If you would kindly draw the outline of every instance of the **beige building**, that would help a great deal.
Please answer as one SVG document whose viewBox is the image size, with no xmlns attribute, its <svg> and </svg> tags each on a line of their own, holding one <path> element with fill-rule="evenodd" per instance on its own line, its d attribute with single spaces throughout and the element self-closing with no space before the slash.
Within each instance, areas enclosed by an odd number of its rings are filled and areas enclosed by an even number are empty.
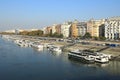
<svg viewBox="0 0 120 80">
<path fill-rule="evenodd" d="M 52 28 L 50 27 L 46 27 L 45 32 L 45 34 L 49 34 L 52 33 Z"/>
<path fill-rule="evenodd" d="M 61 34 L 61 24 L 58 24 L 58 26 L 57 24 L 55 28 L 57 33 L 60 34 Z"/>
<path fill-rule="evenodd" d="M 52 30 L 52 34 L 54 34 L 56 31 L 56 26 L 58 25 L 54 24 L 53 25 L 52 27 L 51 25 Z"/>
<path fill-rule="evenodd" d="M 70 36 L 75 38 L 79 36 L 78 33 L 78 23 L 80 23 L 76 20 L 72 23 L 71 27 L 70 32 L 71 33 Z"/>
<path fill-rule="evenodd" d="M 88 21 L 87 24 L 87 32 L 88 32 L 92 35 L 90 36 L 99 37 L 100 33 L 99 35 L 99 27 L 105 23 L 105 19 L 98 20 L 94 20 L 92 19 Z"/>
</svg>

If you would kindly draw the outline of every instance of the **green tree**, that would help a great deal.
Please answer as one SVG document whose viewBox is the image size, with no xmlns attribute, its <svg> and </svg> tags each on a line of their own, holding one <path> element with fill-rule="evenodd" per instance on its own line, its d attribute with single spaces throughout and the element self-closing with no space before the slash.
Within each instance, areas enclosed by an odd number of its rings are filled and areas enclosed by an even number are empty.
<svg viewBox="0 0 120 80">
<path fill-rule="evenodd" d="M 101 40 L 106 40 L 106 38 L 101 36 L 98 38 Z"/>
<path fill-rule="evenodd" d="M 18 33 L 21 35 L 28 35 L 28 31 L 24 31 L 22 32 Z"/>
<path fill-rule="evenodd" d="M 63 38 L 63 34 L 61 34 L 60 33 L 59 38 Z"/>
<path fill-rule="evenodd" d="M 37 30 L 35 31 L 29 31 L 31 32 L 26 31 L 20 32 L 20 35 L 24 35 L 33 36 L 43 36 L 43 31 L 41 30 Z"/>
<path fill-rule="evenodd" d="M 62 38 L 63 38 L 63 34 L 60 34 L 56 32 L 54 34 L 53 33 L 51 37 Z"/>
<path fill-rule="evenodd" d="M 94 36 L 93 39 L 95 40 L 99 40 L 99 37 Z"/>
<path fill-rule="evenodd" d="M 81 39 L 82 37 L 83 36 L 79 35 L 78 38 Z"/>
<path fill-rule="evenodd" d="M 87 32 L 83 37 L 88 39 L 92 38 L 91 34 Z"/>
</svg>

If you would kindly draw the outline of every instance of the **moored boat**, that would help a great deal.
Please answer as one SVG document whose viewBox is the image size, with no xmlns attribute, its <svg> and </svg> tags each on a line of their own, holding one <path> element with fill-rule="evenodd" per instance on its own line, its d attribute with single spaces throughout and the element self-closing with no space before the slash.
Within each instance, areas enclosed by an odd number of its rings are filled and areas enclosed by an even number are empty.
<svg viewBox="0 0 120 80">
<path fill-rule="evenodd" d="M 104 56 L 105 57 L 98 56 L 100 57 L 96 57 L 95 60 L 95 62 L 102 63 L 108 63 L 109 62 L 109 58 Z"/>
<path fill-rule="evenodd" d="M 55 46 L 51 46 L 50 48 L 49 46 L 49 50 L 53 52 L 62 53 L 62 49 L 59 47 Z"/>
<path fill-rule="evenodd" d="M 80 51 L 78 50 L 79 51 L 75 50 L 77 51 L 72 51 L 68 53 L 68 57 L 71 58 L 78 60 L 82 62 L 89 63 L 94 63 L 94 58 L 92 56 L 84 54 Z"/>
<path fill-rule="evenodd" d="M 54 47 L 53 50 L 55 52 L 61 53 L 62 51 L 60 47 Z"/>
<path fill-rule="evenodd" d="M 68 55 L 69 58 L 80 59 L 78 60 L 83 61 L 91 63 L 97 62 L 98 63 L 105 63 L 109 62 L 110 58 L 111 58 L 110 55 L 102 54 L 104 53 L 100 53 L 96 52 L 98 53 L 94 52 L 90 52 L 78 50 L 74 50 L 76 51 L 71 51 Z"/>
</svg>

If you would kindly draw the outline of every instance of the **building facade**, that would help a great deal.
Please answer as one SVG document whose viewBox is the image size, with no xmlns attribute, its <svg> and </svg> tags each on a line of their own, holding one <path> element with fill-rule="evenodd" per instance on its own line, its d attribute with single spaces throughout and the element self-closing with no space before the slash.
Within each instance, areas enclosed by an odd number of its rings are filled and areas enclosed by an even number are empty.
<svg viewBox="0 0 120 80">
<path fill-rule="evenodd" d="M 53 35 L 56 31 L 56 26 L 58 25 L 54 24 L 53 25 L 51 28 L 52 28 L 52 33 Z"/>
<path fill-rule="evenodd" d="M 83 37 L 86 33 L 87 31 L 87 26 L 86 22 L 80 22 L 77 24 L 78 32 L 78 36 L 79 36 Z"/>
<path fill-rule="evenodd" d="M 78 37 L 78 23 L 79 23 L 76 19 L 72 24 L 70 30 L 70 36 L 74 38 Z"/>
<path fill-rule="evenodd" d="M 52 32 L 52 28 L 50 27 L 46 27 L 45 34 L 51 34 Z"/>
<path fill-rule="evenodd" d="M 105 37 L 105 24 L 103 24 L 99 26 L 99 37 Z"/>
<path fill-rule="evenodd" d="M 110 18 L 105 21 L 105 36 L 107 39 L 114 40 L 120 39 L 120 17 L 112 17 L 114 18 Z"/>
<path fill-rule="evenodd" d="M 70 36 L 70 30 L 71 24 L 68 22 L 66 22 L 62 24 L 61 27 L 61 34 L 63 34 L 63 37 L 66 38 Z"/>
<path fill-rule="evenodd" d="M 95 37 L 99 37 L 99 32 L 100 34 L 99 29 L 99 27 L 105 23 L 105 19 L 98 20 L 94 20 L 92 19 L 88 21 L 87 24 L 87 33 L 88 31 L 91 35 L 91 36 Z"/>
<path fill-rule="evenodd" d="M 43 30 L 43 34 L 47 34 L 47 30 L 45 26 L 42 30 Z"/>
<path fill-rule="evenodd" d="M 58 24 L 58 26 L 57 24 L 55 28 L 57 33 L 60 34 L 61 34 L 61 24 Z"/>
</svg>

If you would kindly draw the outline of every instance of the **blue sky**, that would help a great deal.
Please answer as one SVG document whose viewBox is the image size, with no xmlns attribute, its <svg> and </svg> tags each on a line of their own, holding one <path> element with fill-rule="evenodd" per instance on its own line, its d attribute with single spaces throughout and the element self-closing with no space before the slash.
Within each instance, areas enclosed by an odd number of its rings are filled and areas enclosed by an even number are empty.
<svg viewBox="0 0 120 80">
<path fill-rule="evenodd" d="M 74 19 L 78 19 L 79 21 L 88 20 L 91 18 L 93 18 L 98 19 L 111 17 L 116 16 L 120 16 L 120 0 L 0 0 L 0 31 L 5 30 L 11 29 L 15 29 L 19 28 L 22 29 L 35 28 L 39 28 L 50 25 L 59 23 L 63 23 L 65 21 L 73 21 Z"/>
</svg>

